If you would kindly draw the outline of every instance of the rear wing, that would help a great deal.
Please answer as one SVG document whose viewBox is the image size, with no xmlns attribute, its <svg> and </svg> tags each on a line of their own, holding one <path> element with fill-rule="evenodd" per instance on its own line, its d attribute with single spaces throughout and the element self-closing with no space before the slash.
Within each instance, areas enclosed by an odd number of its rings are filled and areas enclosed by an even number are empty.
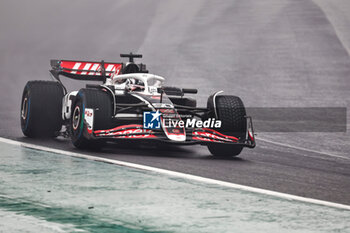
<svg viewBox="0 0 350 233">
<path fill-rule="evenodd" d="M 119 63 L 105 62 L 103 60 L 100 62 L 86 61 L 64 60 L 51 60 L 50 63 L 52 68 L 50 72 L 58 81 L 60 75 L 68 77 L 74 79 L 78 80 L 97 81 L 104 81 L 113 74 L 119 74 L 123 68 L 123 63 Z"/>
</svg>

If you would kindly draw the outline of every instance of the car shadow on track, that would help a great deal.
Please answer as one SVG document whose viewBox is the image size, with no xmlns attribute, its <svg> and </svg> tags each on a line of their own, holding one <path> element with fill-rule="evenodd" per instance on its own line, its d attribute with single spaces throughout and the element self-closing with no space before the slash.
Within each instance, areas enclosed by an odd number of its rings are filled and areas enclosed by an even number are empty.
<svg viewBox="0 0 350 233">
<path fill-rule="evenodd" d="M 198 154 L 194 150 L 188 146 L 169 145 L 163 144 L 149 144 L 130 142 L 124 143 L 109 143 L 100 150 L 104 153 L 115 154 L 119 154 L 135 156 L 160 157 L 169 158 L 198 158 Z"/>
<path fill-rule="evenodd" d="M 201 146 L 197 145 L 188 146 L 184 146 L 169 144 L 146 144 L 130 143 L 130 145 L 127 143 L 119 144 L 121 143 L 111 143 L 103 148 L 101 152 L 108 153 L 118 154 L 118 153 L 137 156 L 157 157 L 170 158 L 198 159 L 203 160 L 220 160 L 229 161 L 244 162 L 248 161 L 239 157 L 224 158 L 220 158 L 212 156 L 209 152 L 206 147 Z"/>
<path fill-rule="evenodd" d="M 212 156 L 206 147 L 198 145 L 183 146 L 163 143 L 139 143 L 131 141 L 124 142 L 108 143 L 99 149 L 91 150 L 93 149 L 84 150 L 78 149 L 73 146 L 69 139 L 58 138 L 50 139 L 36 139 L 24 137 L 20 137 L 15 140 L 27 143 L 58 149 L 60 149 L 77 153 L 84 153 L 95 156 L 113 158 L 117 159 L 123 156 L 131 156 L 136 157 L 140 156 L 145 157 L 168 158 L 193 159 L 204 160 L 229 161 L 240 162 L 248 162 L 250 161 L 240 157 L 224 158 L 220 158 Z"/>
</svg>

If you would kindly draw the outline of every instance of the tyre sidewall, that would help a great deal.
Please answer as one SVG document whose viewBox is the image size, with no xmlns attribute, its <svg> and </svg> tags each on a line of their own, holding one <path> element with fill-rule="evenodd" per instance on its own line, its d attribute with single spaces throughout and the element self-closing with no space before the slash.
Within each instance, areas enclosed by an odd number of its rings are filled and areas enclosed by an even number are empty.
<svg viewBox="0 0 350 233">
<path fill-rule="evenodd" d="M 30 119 L 30 103 L 31 99 L 30 98 L 30 94 L 28 88 L 28 84 L 27 84 L 24 89 L 22 96 L 21 105 L 20 114 L 21 118 L 20 116 L 21 127 L 23 132 L 27 137 L 28 135 L 28 127 Z M 22 116 L 23 112 L 22 114 L 23 106 L 25 98 L 27 98 L 27 109 L 26 116 L 24 119 Z"/>
<path fill-rule="evenodd" d="M 79 98 L 75 103 L 72 109 L 72 114 L 70 124 L 71 134 L 71 138 L 74 145 L 80 145 L 83 141 L 87 140 L 84 138 L 84 131 L 85 127 L 84 118 L 85 107 L 81 99 Z M 78 121 L 77 128 L 75 128 L 73 126 L 73 119 L 76 108 L 78 108 L 80 112 L 79 123 Z"/>
</svg>

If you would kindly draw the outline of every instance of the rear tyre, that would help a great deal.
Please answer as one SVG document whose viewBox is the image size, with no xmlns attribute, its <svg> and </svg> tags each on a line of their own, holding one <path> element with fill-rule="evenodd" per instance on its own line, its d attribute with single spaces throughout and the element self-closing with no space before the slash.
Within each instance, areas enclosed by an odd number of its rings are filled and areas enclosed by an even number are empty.
<svg viewBox="0 0 350 233">
<path fill-rule="evenodd" d="M 25 136 L 34 138 L 37 137 L 53 137 L 57 136 L 62 126 L 62 100 L 64 93 L 62 86 L 58 82 L 50 81 L 29 81 L 26 85 L 23 92 L 21 104 L 21 115 L 20 119 L 22 132 Z"/>
<path fill-rule="evenodd" d="M 72 113 L 70 125 L 71 131 L 71 139 L 74 146 L 80 149 L 97 149 L 101 148 L 104 144 L 104 140 L 91 140 L 88 136 L 87 129 L 87 125 L 84 119 L 85 117 L 85 108 L 90 108 L 94 109 L 94 115 L 93 130 L 109 129 L 111 126 L 111 119 L 113 110 L 111 97 L 108 93 L 98 89 L 82 89 L 78 92 L 75 103 L 72 107 Z"/>
<path fill-rule="evenodd" d="M 216 96 L 216 109 L 219 120 L 221 120 L 222 124 L 220 131 L 221 133 L 239 138 L 245 137 L 246 133 L 247 125 L 245 116 L 246 116 L 245 108 L 242 101 L 239 97 L 235 96 Z M 209 144 L 208 147 L 209 151 L 215 156 L 223 158 L 229 158 L 240 154 L 244 146 L 223 144 L 218 143 L 216 144 Z M 213 115 L 214 113 L 214 107 L 208 99 L 208 107 L 211 111 Z M 214 115 L 210 117 L 215 117 Z"/>
</svg>

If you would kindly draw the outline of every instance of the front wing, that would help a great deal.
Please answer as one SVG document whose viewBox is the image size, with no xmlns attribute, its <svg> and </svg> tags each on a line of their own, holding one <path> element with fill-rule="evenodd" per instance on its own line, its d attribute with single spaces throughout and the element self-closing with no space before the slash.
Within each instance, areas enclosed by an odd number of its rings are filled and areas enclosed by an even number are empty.
<svg viewBox="0 0 350 233">
<path fill-rule="evenodd" d="M 135 124 L 121 125 L 111 129 L 101 130 L 92 130 L 92 120 L 87 117 L 84 119 L 87 124 L 87 129 L 88 137 L 92 139 L 143 139 L 165 141 L 170 143 L 183 144 L 204 144 L 219 143 L 240 145 L 251 148 L 255 147 L 255 139 L 251 117 L 247 117 L 247 129 L 246 134 L 244 138 L 239 138 L 221 133 L 213 129 L 207 128 L 186 128 L 186 141 L 179 142 L 168 139 L 162 129 L 145 129 L 141 124 Z"/>
</svg>

